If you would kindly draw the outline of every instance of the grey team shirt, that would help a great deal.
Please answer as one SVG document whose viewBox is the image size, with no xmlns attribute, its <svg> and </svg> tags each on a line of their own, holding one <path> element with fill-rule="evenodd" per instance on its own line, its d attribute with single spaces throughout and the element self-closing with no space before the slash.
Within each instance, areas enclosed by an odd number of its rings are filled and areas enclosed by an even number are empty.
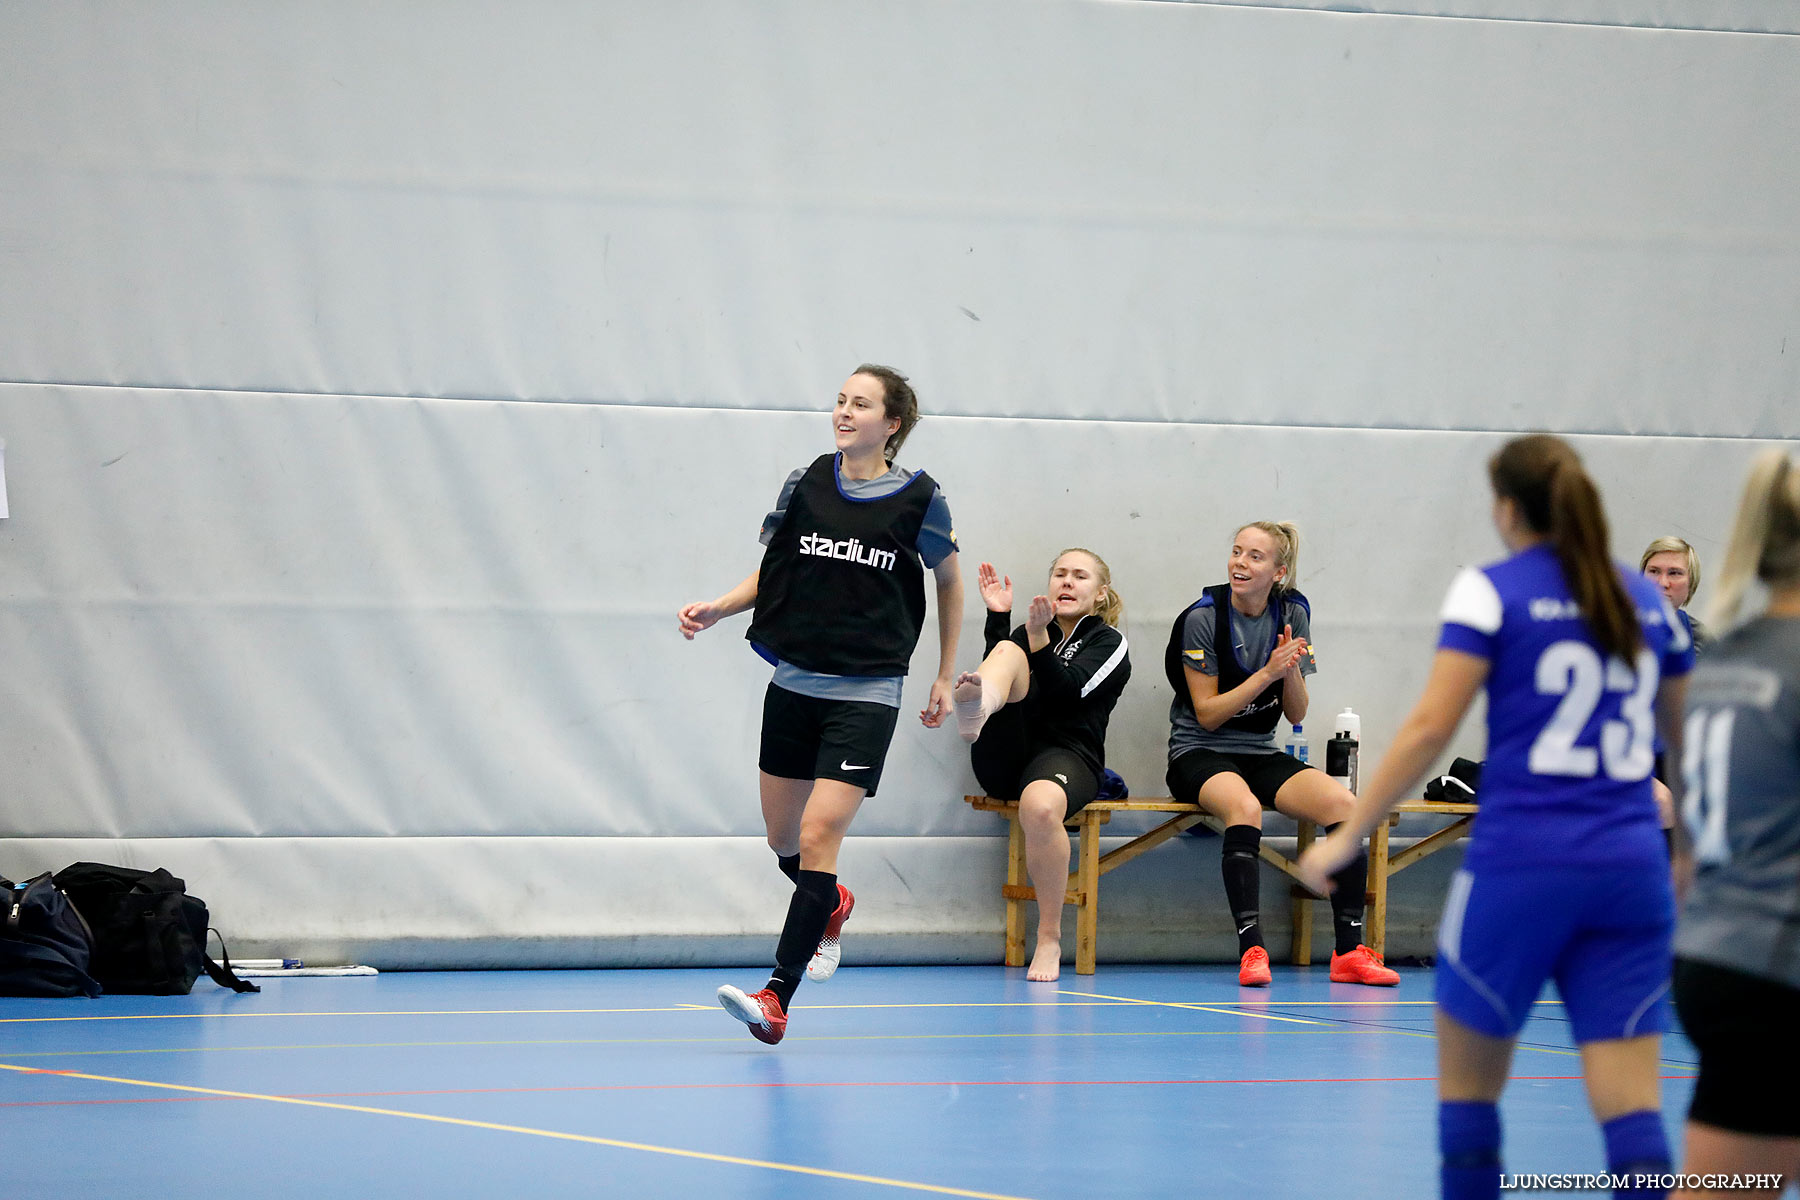
<svg viewBox="0 0 1800 1200">
<path fill-rule="evenodd" d="M 1201 748 L 1227 753 L 1257 753 L 1278 752 L 1273 734 L 1264 735 L 1229 729 L 1209 731 L 1200 726 L 1190 707 L 1177 698 L 1171 704 L 1170 762 L 1187 752 Z M 1216 645 L 1217 612 L 1213 607 L 1202 607 L 1189 612 L 1184 628 L 1182 644 L 1185 668 L 1217 678 L 1219 672 Z M 1273 596 L 1261 617 L 1248 618 L 1234 611 L 1230 625 L 1239 643 L 1232 648 L 1240 665 L 1250 673 L 1265 665 L 1269 658 L 1263 649 L 1272 645 L 1277 629 L 1274 623 L 1278 607 Z M 1293 636 L 1310 640 L 1310 619 L 1305 609 L 1296 604 L 1288 609 L 1285 624 L 1292 625 Z M 1301 674 L 1308 677 L 1317 671 L 1313 655 L 1309 652 L 1302 661 Z M 1246 651 L 1245 646 L 1256 647 L 1254 652 Z"/>
<path fill-rule="evenodd" d="M 904 677 L 851 677 L 812 672 L 782 661 L 777 665 L 772 682 L 784 689 L 813 698 L 877 703 L 896 708 L 901 704 Z M 915 548 L 928 568 L 934 568 L 957 549 L 950 512 L 940 487 L 933 491 Z M 894 465 L 887 472 L 870 480 L 846 480 L 833 462 L 838 485 L 843 494 L 854 500 L 876 500 L 900 491 L 917 473 Z M 794 491 L 807 468 L 803 467 L 793 470 L 781 489 L 775 508 L 764 518 L 759 540 L 766 547 L 784 518 Z"/>
<path fill-rule="evenodd" d="M 1759 619 L 1713 642 L 1689 679 L 1683 777 L 1687 787 L 1681 816 L 1694 840 L 1697 874 L 1680 919 L 1674 948 L 1679 955 L 1800 988 L 1800 619 Z"/>
</svg>

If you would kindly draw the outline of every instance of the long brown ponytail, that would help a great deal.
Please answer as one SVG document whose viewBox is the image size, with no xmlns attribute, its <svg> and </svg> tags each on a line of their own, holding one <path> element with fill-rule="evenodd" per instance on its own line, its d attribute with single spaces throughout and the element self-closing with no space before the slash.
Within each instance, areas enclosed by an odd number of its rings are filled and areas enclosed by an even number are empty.
<svg viewBox="0 0 1800 1200">
<path fill-rule="evenodd" d="M 1599 493 L 1574 450 L 1562 439 L 1542 433 L 1513 439 L 1491 458 L 1488 471 L 1495 494 L 1513 501 L 1530 530 L 1548 538 L 1579 609 L 1604 653 L 1632 664 L 1643 643 L 1638 617 L 1611 558 L 1609 530 Z"/>
</svg>

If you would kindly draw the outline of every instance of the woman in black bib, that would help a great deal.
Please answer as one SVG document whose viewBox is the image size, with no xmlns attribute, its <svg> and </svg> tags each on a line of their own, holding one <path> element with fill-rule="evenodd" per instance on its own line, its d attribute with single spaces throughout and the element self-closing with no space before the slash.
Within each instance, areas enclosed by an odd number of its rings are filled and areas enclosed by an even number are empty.
<svg viewBox="0 0 1800 1200">
<path fill-rule="evenodd" d="M 1241 986 L 1267 986 L 1272 978 L 1260 927 L 1260 848 L 1262 813 L 1265 807 L 1330 828 L 1350 815 L 1355 796 L 1330 777 L 1295 760 L 1275 746 L 1274 731 L 1279 719 L 1302 723 L 1310 706 L 1305 678 L 1314 671 L 1308 602 L 1294 587 L 1298 548 L 1298 530 L 1289 523 L 1255 522 L 1237 530 L 1228 562 L 1228 583 L 1209 588 L 1176 619 L 1165 654 L 1165 671 L 1174 690 L 1167 779 L 1174 799 L 1197 804 L 1225 823 L 1221 870 L 1239 941 Z M 1390 986 L 1399 980 L 1361 941 L 1367 858 L 1361 855 L 1334 877 L 1335 950 L 1330 965 L 1330 980 Z"/>
<path fill-rule="evenodd" d="M 930 569 L 936 582 L 940 661 L 921 722 L 934 729 L 947 717 L 963 599 L 953 528 L 944 498 L 929 476 L 893 465 L 893 457 L 919 417 L 916 398 L 905 377 L 888 367 L 864 364 L 847 380 L 831 412 L 836 450 L 791 473 L 762 529 L 764 555 L 760 568 L 718 599 L 685 605 L 678 614 L 679 630 L 688 640 L 725 617 L 754 608 L 747 638 L 776 671 L 765 693 L 758 781 L 768 842 L 794 889 L 768 986 L 753 994 L 728 985 L 717 990 L 720 1004 L 764 1043 L 779 1043 L 802 971 L 815 981 L 830 978 L 841 959 L 840 932 L 855 899 L 836 879 L 839 848 L 861 801 L 876 791 L 900 706 L 902 684 L 926 615 L 924 575 Z"/>
<path fill-rule="evenodd" d="M 958 676 L 954 693 L 959 734 L 970 743 L 974 773 L 989 796 L 1018 801 L 1028 873 L 1037 894 L 1038 926 L 1036 948 L 1027 973 L 1028 981 L 1051 981 L 1059 978 L 1061 914 L 1071 849 L 1064 822 L 1097 797 L 1104 768 L 1104 741 L 1110 714 L 1131 673 L 1127 642 L 1119 627 L 1124 612 L 1106 563 L 1091 551 L 1072 547 L 1052 563 L 1046 593 L 1032 598 L 1023 624 L 1009 633 L 1013 586 L 988 563 L 979 564 L 978 583 L 986 608 L 986 655 L 978 671 Z"/>
</svg>

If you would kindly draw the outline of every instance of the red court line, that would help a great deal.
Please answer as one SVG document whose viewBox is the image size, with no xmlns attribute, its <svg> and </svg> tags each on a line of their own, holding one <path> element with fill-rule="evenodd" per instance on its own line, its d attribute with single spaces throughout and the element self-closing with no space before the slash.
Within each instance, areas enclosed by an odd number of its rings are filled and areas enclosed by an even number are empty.
<svg viewBox="0 0 1800 1200">
<path fill-rule="evenodd" d="M 1404 1083 L 1436 1083 L 1436 1076 L 1376 1077 L 1216 1079 L 859 1081 L 795 1083 L 731 1083 L 575 1085 L 553 1087 L 410 1090 L 364 1092 L 287 1094 L 284 1098 L 328 1100 L 437 1096 L 572 1093 L 619 1091 L 754 1090 L 853 1088 L 1178 1086 L 1217 1085 Z M 51 1101 L 0 1101 L 0 1109 L 47 1107 L 203 1103 L 216 1103 L 233 1098 L 200 1096 Z M 1578 1075 L 1512 1076 L 1511 1081 L 1579 1081 L 1584 1077 Z M 1664 1080 L 1692 1080 L 1693 1075 L 1663 1075 Z M 37 1073 L 54 1075 L 66 1072 L 43 1071 Z"/>
</svg>

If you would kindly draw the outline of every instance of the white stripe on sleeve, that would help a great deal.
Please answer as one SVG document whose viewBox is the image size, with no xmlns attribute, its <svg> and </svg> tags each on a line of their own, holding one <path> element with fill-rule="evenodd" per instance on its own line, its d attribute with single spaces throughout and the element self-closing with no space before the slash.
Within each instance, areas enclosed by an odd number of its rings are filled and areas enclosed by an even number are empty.
<svg viewBox="0 0 1800 1200">
<path fill-rule="evenodd" d="M 1119 646 L 1109 658 L 1095 673 L 1084 686 L 1080 697 L 1085 698 L 1097 688 L 1126 658 L 1128 650 L 1128 641 L 1121 635 Z"/>
<path fill-rule="evenodd" d="M 1497 633 L 1501 626 L 1503 606 L 1499 593 L 1487 575 L 1479 569 L 1468 567 L 1460 572 L 1448 590 L 1440 612 L 1440 619 L 1445 622 L 1463 625 L 1489 635 Z"/>
</svg>

